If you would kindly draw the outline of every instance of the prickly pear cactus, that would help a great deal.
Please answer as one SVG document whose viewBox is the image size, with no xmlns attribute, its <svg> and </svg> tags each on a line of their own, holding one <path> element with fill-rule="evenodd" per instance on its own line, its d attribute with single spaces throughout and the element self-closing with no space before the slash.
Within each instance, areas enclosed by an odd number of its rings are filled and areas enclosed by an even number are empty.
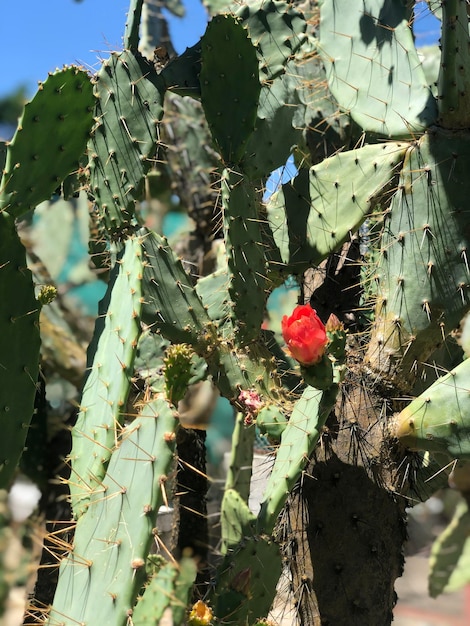
<svg viewBox="0 0 470 626">
<path fill-rule="evenodd" d="M 171 611 L 174 624 L 266 624 L 287 553 L 302 623 L 390 624 L 395 599 L 393 585 L 402 570 L 406 502 L 420 498 L 417 487 L 448 460 L 469 457 L 468 366 L 459 353 L 453 369 L 429 387 L 424 363 L 434 358 L 437 370 L 445 365 L 436 348 L 446 346 L 469 307 L 468 228 L 468 92 L 470 64 L 466 2 L 447 0 L 442 11 L 442 58 L 436 98 L 427 83 L 412 34 L 410 2 L 324 0 L 302 10 L 280 0 L 251 0 L 236 6 L 209 2 L 212 18 L 202 39 L 180 56 L 155 64 L 138 51 L 144 0 L 131 0 L 122 51 L 110 54 L 93 80 L 73 67 L 51 75 L 27 108 L 7 154 L 0 191 L 2 348 L 0 416 L 9 435 L 0 451 L 0 481 L 7 486 L 22 450 L 38 377 L 39 311 L 48 294 L 37 299 L 13 220 L 51 195 L 87 152 L 88 165 L 81 172 L 99 239 L 91 246 L 109 261 L 109 280 L 88 352 L 87 370 L 72 439 L 69 484 L 76 535 L 60 565 L 58 585 L 46 624 L 109 623 L 117 626 L 155 622 Z M 203 557 L 185 554 L 155 568 L 147 557 L 153 543 L 161 545 L 155 523 L 159 505 L 168 505 L 182 465 L 205 477 L 205 467 L 194 467 L 183 457 L 181 407 L 189 387 L 206 379 L 237 410 L 227 482 L 221 506 L 221 558 L 209 568 Z M 191 216 L 200 200 L 219 196 L 213 233 L 206 222 L 194 231 L 204 235 L 203 262 L 191 267 L 166 237 L 152 229 L 175 202 L 191 199 Z M 299 304 L 317 309 L 321 341 L 305 319 L 283 310 L 282 335 L 269 329 L 270 296 L 286 279 L 297 284 Z M 253 450 L 262 441 L 276 456 L 259 509 L 250 511 Z M 264 194 L 267 177 L 291 156 L 297 173 L 268 199 Z M 153 221 L 149 199 L 161 204 L 161 215 Z M 419 381 L 421 394 L 410 402 L 396 399 L 413 396 Z M 50 159 L 45 158 L 50 136 L 54 138 Z"/>
</svg>

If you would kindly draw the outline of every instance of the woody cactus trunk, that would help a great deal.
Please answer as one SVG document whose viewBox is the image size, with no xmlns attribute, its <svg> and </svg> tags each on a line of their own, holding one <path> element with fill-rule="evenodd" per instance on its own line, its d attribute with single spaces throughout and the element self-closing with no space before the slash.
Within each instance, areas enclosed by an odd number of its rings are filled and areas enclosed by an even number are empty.
<svg viewBox="0 0 470 626">
<path fill-rule="evenodd" d="M 207 3 L 212 17 L 200 42 L 169 60 L 160 46 L 155 63 L 138 50 L 143 1 L 131 1 L 122 50 L 105 59 L 96 77 L 74 67 L 52 72 L 29 104 L 7 149 L 0 190 L 1 266 L 0 414 L 4 436 L 0 442 L 0 482 L 9 486 L 23 448 L 34 406 L 41 348 L 39 314 L 53 296 L 53 288 L 37 291 L 14 223 L 57 190 L 87 190 L 94 224 L 90 245 L 94 261 L 111 271 L 88 353 L 88 364 L 68 461 L 71 471 L 68 483 L 75 527 L 73 543 L 62 548 L 56 595 L 39 620 L 51 625 L 155 624 L 170 609 L 174 624 L 262 624 L 269 614 L 280 576 L 287 563 L 300 624 L 390 625 L 395 602 L 394 581 L 402 573 L 406 531 L 405 508 L 427 497 L 440 483 L 451 460 L 458 459 L 463 472 L 470 453 L 468 364 L 454 338 L 468 309 L 469 163 L 469 35 L 465 0 L 442 1 L 441 63 L 436 85 L 428 85 L 412 35 L 413 3 L 396 0 L 331 0 L 299 6 L 279 0 L 252 0 L 241 4 Z M 176 556 L 164 564 L 148 556 L 156 540 L 156 512 L 172 495 L 170 485 L 177 454 L 187 470 L 187 437 L 192 437 L 202 457 L 203 437 L 184 427 L 179 408 L 189 386 L 207 379 L 238 410 L 230 467 L 221 507 L 221 547 L 218 561 L 210 571 L 183 512 Z M 162 234 L 151 229 L 143 202 L 149 189 L 163 205 L 177 191 L 196 222 L 185 264 Z M 248 507 L 254 436 L 273 447 L 276 458 L 258 511 Z M 266 316 L 270 293 L 292 277 L 298 284 L 298 309 L 285 311 L 281 334 Z M 262 195 L 268 176 L 293 156 L 297 175 L 267 199 Z M 190 272 L 196 259 L 209 256 L 217 237 L 219 253 Z M 436 547 L 435 562 L 439 569 L 446 551 Z"/>
</svg>

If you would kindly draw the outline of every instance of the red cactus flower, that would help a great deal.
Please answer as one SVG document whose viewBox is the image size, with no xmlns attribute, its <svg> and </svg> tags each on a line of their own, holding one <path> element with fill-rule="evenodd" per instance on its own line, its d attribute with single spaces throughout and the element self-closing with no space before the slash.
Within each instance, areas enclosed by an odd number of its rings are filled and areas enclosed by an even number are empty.
<svg viewBox="0 0 470 626">
<path fill-rule="evenodd" d="M 325 352 L 328 339 L 324 325 L 313 308 L 308 303 L 307 305 L 298 305 L 290 316 L 284 316 L 282 320 L 282 334 L 292 356 L 301 364 L 305 366 L 310 366 L 319 362 Z"/>
</svg>

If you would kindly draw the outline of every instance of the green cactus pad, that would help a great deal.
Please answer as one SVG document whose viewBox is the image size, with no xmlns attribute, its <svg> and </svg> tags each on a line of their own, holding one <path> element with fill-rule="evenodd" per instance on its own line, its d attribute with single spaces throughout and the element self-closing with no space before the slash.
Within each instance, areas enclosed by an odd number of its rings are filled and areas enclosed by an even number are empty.
<svg viewBox="0 0 470 626">
<path fill-rule="evenodd" d="M 246 537 L 251 537 L 253 534 L 256 517 L 250 510 L 245 500 L 235 489 L 226 489 L 222 500 L 221 509 L 221 530 L 222 542 L 221 551 L 224 555 L 228 550 L 232 550 Z"/>
<path fill-rule="evenodd" d="M 256 191 L 239 171 L 225 169 L 222 175 L 222 202 L 224 218 L 224 229 L 229 279 L 228 290 L 232 303 L 231 316 L 238 339 L 242 343 L 251 341 L 259 335 L 264 315 L 268 284 L 266 263 L 262 241 L 260 206 Z"/>
<path fill-rule="evenodd" d="M 440 3 L 442 7 L 442 35 L 440 42 L 442 52 L 438 80 L 438 92 L 437 103 L 439 112 L 438 121 L 440 127 L 451 129 L 468 129 L 470 125 L 469 73 L 470 69 L 469 32 L 466 27 L 468 20 L 468 5 L 460 0 L 448 0 Z"/>
<path fill-rule="evenodd" d="M 229 318 L 228 287 L 229 280 L 227 271 L 224 269 L 220 269 L 207 276 L 200 278 L 196 284 L 196 290 L 204 305 L 211 320 L 220 325 Z"/>
<path fill-rule="evenodd" d="M 295 404 L 291 416 L 281 437 L 281 443 L 278 449 L 272 472 L 268 480 L 257 522 L 258 532 L 271 533 L 288 495 L 291 491 L 298 479 L 320 437 L 323 426 L 336 400 L 338 385 L 334 383 L 329 389 L 322 391 L 309 386 L 304 391 L 301 397 Z"/>
<path fill-rule="evenodd" d="M 69 67 L 51 74 L 40 86 L 34 98 L 26 105 L 15 134 L 8 146 L 5 166 L 0 186 L 0 210 L 6 209 L 12 216 L 18 217 L 50 197 L 68 174 L 79 168 L 79 161 L 85 150 L 93 122 L 93 112 L 95 104 L 91 82 L 87 73 L 75 67 Z"/>
<path fill-rule="evenodd" d="M 186 607 L 190 599 L 190 594 L 197 572 L 196 562 L 191 558 L 183 557 L 180 563 L 168 562 L 154 575 L 145 587 L 143 595 L 139 598 L 132 615 L 133 626 L 148 626 L 152 624 L 158 624 L 164 613 L 167 609 L 171 609 L 172 623 L 175 626 L 182 624 L 186 613 Z"/>
<path fill-rule="evenodd" d="M 163 69 L 160 74 L 166 89 L 181 96 L 190 96 L 199 100 L 201 96 L 201 90 L 199 78 L 201 67 L 201 43 L 199 42 L 193 46 L 185 50 L 185 52 L 171 60 Z"/>
<path fill-rule="evenodd" d="M 222 395 L 234 403 L 237 399 L 241 390 L 255 390 L 262 397 L 276 401 L 282 393 L 276 370 L 276 365 L 271 354 L 263 343 L 255 341 L 241 348 L 237 346 L 229 340 L 221 342 L 216 348 L 207 350 L 205 356 L 208 366 L 208 371 L 212 376 Z"/>
<path fill-rule="evenodd" d="M 163 114 L 164 82 L 156 73 L 152 65 L 138 53 L 126 51 L 114 53 L 104 62 L 96 78 L 95 93 L 98 99 L 96 107 L 96 125 L 88 146 L 90 157 L 90 184 L 100 213 L 108 229 L 119 230 L 128 226 L 134 214 L 136 200 L 141 199 L 144 176 L 152 165 L 158 147 L 159 133 L 159 122 Z"/>
<path fill-rule="evenodd" d="M 134 375 L 140 379 L 145 381 L 147 386 L 151 387 L 152 391 L 164 393 L 165 389 L 165 381 L 163 375 L 164 359 L 165 351 L 170 343 L 160 335 L 151 331 L 150 329 L 146 329 L 142 333 L 139 338 L 136 350 L 136 354 L 134 364 Z"/>
<path fill-rule="evenodd" d="M 181 262 L 174 254 L 166 239 L 156 233 L 142 229 L 140 232 L 143 238 L 144 258 L 144 293 L 143 320 L 154 330 L 161 332 L 165 338 L 176 343 L 187 343 L 194 346 L 200 343 L 205 330 L 211 323 L 210 319 Z"/>
<path fill-rule="evenodd" d="M 292 88 L 292 81 L 289 75 L 285 74 L 280 76 L 269 82 L 265 82 L 261 89 L 255 129 L 249 138 L 245 150 L 245 154 L 241 163 L 241 169 L 252 180 L 260 179 L 267 176 L 277 168 L 285 164 L 296 144 L 301 143 L 302 139 L 302 132 L 300 128 L 294 128 L 294 119 L 296 112 L 296 104 L 295 92 Z"/>
<path fill-rule="evenodd" d="M 254 129 L 261 85 L 258 78 L 258 61 L 255 48 L 241 22 L 233 16 L 226 14 L 213 17 L 201 42 L 202 65 L 200 75 L 201 99 L 212 136 L 226 164 L 237 163 L 242 157 L 246 143 Z"/>
<path fill-rule="evenodd" d="M 398 138 L 411 137 L 417 132 L 424 130 L 435 121 L 437 112 L 436 105 L 426 81 L 415 46 L 409 19 L 409 11 L 405 2 L 392 2 L 384 4 L 383 0 L 372 0 L 365 6 L 362 0 L 332 0 L 321 4 L 320 38 L 318 50 L 326 67 L 329 88 L 343 110 L 348 112 L 362 130 L 382 136 Z"/>
<path fill-rule="evenodd" d="M 230 463 L 227 472 L 225 487 L 225 493 L 228 491 L 236 491 L 240 499 L 247 503 L 249 498 L 252 473 L 253 455 L 255 439 L 255 428 L 252 426 L 245 426 L 243 413 L 239 412 L 237 415 L 234 429 L 232 435 L 232 442 Z M 224 541 L 224 535 L 222 531 L 222 537 Z"/>
<path fill-rule="evenodd" d="M 279 546 L 269 538 L 263 536 L 259 536 L 244 540 L 235 550 L 229 552 L 218 570 L 219 574 L 216 584 L 213 602 L 215 618 L 224 624 L 243 625 L 253 623 L 258 617 L 268 614 L 276 592 L 276 587 L 281 574 L 282 565 Z"/>
<path fill-rule="evenodd" d="M 95 490 L 86 511 L 77 522 L 72 550 L 61 562 L 58 585 L 47 625 L 75 626 L 79 623 L 123 626 L 127 624 L 139 592 L 146 578 L 145 563 L 153 537 L 156 513 L 165 500 L 163 493 L 168 474 L 172 466 L 175 448 L 175 430 L 178 425 L 177 415 L 164 399 L 157 397 L 144 407 L 134 421 L 122 430 L 99 490 Z"/>
<path fill-rule="evenodd" d="M 288 421 L 283 411 L 278 407 L 272 404 L 270 404 L 262 408 L 256 417 L 256 423 L 262 434 L 266 434 L 272 439 L 276 441 L 280 440 L 281 436 L 285 429 Z"/>
<path fill-rule="evenodd" d="M 456 133 L 435 128 L 422 137 L 407 153 L 399 183 L 385 221 L 380 249 L 380 259 L 375 274 L 377 289 L 376 320 L 367 358 L 374 368 L 393 375 L 394 369 L 400 364 L 403 371 L 400 380 L 405 386 L 411 381 L 409 374 L 415 363 L 425 361 L 449 332 L 456 327 L 469 307 L 469 259 L 470 241 L 468 200 L 470 189 L 467 166 L 470 155 L 470 136 L 465 132 Z"/>
<path fill-rule="evenodd" d="M 392 433 L 404 447 L 414 450 L 426 450 L 448 454 L 449 458 L 470 459 L 470 359 L 467 359 L 447 374 L 440 378 L 399 413 L 393 424 Z"/>
<path fill-rule="evenodd" d="M 302 46 L 303 54 L 290 61 L 286 69 L 285 79 L 288 83 L 288 90 L 292 94 L 296 104 L 293 125 L 303 129 L 303 144 L 307 147 L 310 154 L 310 163 L 317 163 L 337 152 L 349 148 L 352 131 L 351 119 L 347 113 L 340 111 L 338 104 L 329 90 L 324 65 L 316 50 L 317 46 L 317 39 L 310 35 L 308 44 Z M 304 158 L 305 151 L 301 151 Z"/>
<path fill-rule="evenodd" d="M 284 184 L 279 192 L 273 195 L 267 204 L 268 216 L 275 240 L 290 273 L 300 273 L 312 265 L 317 265 L 332 252 L 338 249 L 361 224 L 369 213 L 380 200 L 393 179 L 406 151 L 407 143 L 388 143 L 365 146 L 356 150 L 340 153 L 307 170 L 300 170 L 297 176 L 289 183 Z"/>
<path fill-rule="evenodd" d="M 107 293 L 100 306 L 100 315 L 96 323 L 94 336 L 88 352 L 89 369 L 82 396 L 78 418 L 72 433 L 73 444 L 71 453 L 72 475 L 70 487 L 72 503 L 75 517 L 80 517 L 86 509 L 93 491 L 100 487 L 107 463 L 115 444 L 119 425 L 124 418 L 123 412 L 129 389 L 133 363 L 140 331 L 142 267 L 142 239 L 133 236 L 126 241 L 124 250 L 114 269 Z"/>
<path fill-rule="evenodd" d="M 159 166 L 168 172 L 168 198 L 164 202 L 170 202 L 172 194 L 177 190 L 180 206 L 186 209 L 190 218 L 195 222 L 197 237 L 202 236 L 206 242 L 217 231 L 220 209 L 217 199 L 216 181 L 219 177 L 220 157 L 213 147 L 213 141 L 200 102 L 188 97 L 183 98 L 173 93 L 167 93 L 165 100 L 165 115 L 163 119 L 161 140 L 166 145 L 165 156 L 167 163 Z M 192 273 L 197 272 L 195 267 Z"/>
<path fill-rule="evenodd" d="M 40 348 L 39 317 L 40 306 L 35 297 L 34 286 L 31 273 L 26 264 L 26 252 L 16 232 L 13 218 L 4 211 L 0 213 L 0 319 L 3 326 L 0 341 L 0 425 L 2 433 L 0 440 L 0 488 L 4 489 L 9 487 L 23 449 L 33 413 L 39 369 L 39 352 Z"/>
<path fill-rule="evenodd" d="M 250 38 L 257 49 L 260 68 L 260 78 L 266 81 L 271 81 L 278 76 L 284 73 L 287 62 L 292 58 L 305 42 L 307 25 L 304 16 L 294 8 L 292 4 L 276 0 L 249 0 L 251 1 L 241 4 L 235 12 L 236 16 L 242 19 L 248 30 Z"/>
<path fill-rule="evenodd" d="M 128 50 L 137 50 L 139 43 L 139 32 L 144 0 L 131 0 L 130 6 L 127 18 L 124 37 L 124 47 Z"/>
<path fill-rule="evenodd" d="M 450 582 L 454 589 L 462 587 L 470 581 L 469 555 L 470 551 L 470 512 L 466 501 L 462 500 L 457 507 L 453 518 L 447 527 L 437 538 L 432 545 L 430 557 L 430 569 L 428 581 L 429 593 L 431 597 L 435 598 L 445 591 Z"/>
</svg>

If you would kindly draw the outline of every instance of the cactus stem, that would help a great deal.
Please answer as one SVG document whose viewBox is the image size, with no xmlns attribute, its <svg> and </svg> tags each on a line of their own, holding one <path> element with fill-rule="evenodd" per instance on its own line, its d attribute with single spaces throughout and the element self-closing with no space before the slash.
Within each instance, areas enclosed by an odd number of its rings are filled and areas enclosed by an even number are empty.
<svg viewBox="0 0 470 626">
<path fill-rule="evenodd" d="M 441 56 L 441 63 L 438 81 L 438 119 L 441 126 L 448 129 L 468 128 L 470 124 L 470 101 L 467 90 L 469 82 L 470 62 L 469 35 L 468 28 L 467 5 L 466 0 L 446 0 L 442 5 L 442 20 L 443 26 L 441 44 L 442 51 Z"/>
</svg>

